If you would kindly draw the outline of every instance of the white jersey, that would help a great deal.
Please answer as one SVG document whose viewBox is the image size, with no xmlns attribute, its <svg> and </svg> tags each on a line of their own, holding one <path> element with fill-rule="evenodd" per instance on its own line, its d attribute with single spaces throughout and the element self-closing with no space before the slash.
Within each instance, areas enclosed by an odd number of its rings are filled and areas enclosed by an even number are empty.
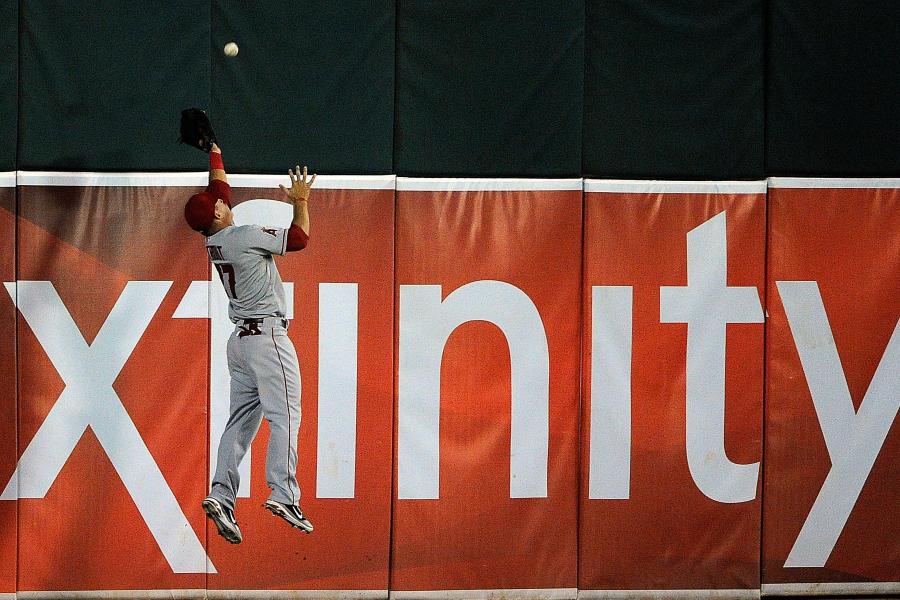
<svg viewBox="0 0 900 600">
<path fill-rule="evenodd" d="M 286 308 L 282 281 L 272 255 L 284 255 L 287 244 L 287 230 L 253 225 L 227 227 L 206 238 L 206 247 L 210 260 L 219 273 L 229 301 L 229 318 L 236 323 L 241 320 L 271 317 L 285 318 Z"/>
</svg>

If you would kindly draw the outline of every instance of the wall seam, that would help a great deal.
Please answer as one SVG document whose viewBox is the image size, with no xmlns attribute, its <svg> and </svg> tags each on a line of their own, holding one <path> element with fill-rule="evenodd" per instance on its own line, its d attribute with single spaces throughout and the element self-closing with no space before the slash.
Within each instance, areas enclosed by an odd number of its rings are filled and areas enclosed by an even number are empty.
<svg viewBox="0 0 900 600">
<path fill-rule="evenodd" d="M 762 397 L 760 433 L 759 508 L 759 527 L 758 584 L 762 595 L 764 555 L 765 477 L 766 427 L 768 380 L 767 334 L 768 328 L 769 252 L 770 254 L 769 217 L 770 213 L 768 175 L 768 126 L 769 92 L 768 88 L 770 29 L 771 0 L 762 0 L 762 54 L 763 119 L 762 126 L 762 165 L 763 175 L 766 180 L 766 188 L 764 196 L 764 245 L 762 306 L 763 310 L 762 385 Z"/>
<path fill-rule="evenodd" d="M 16 480 L 15 520 L 16 524 L 16 536 L 14 592 L 19 591 L 19 583 L 21 559 L 20 527 L 19 480 L 18 466 L 19 452 L 20 376 L 18 297 L 19 265 L 19 230 L 20 196 L 18 182 L 21 146 L 22 98 L 21 88 L 22 62 L 23 0 L 19 0 L 17 7 L 16 45 L 17 49 L 16 66 L 16 144 L 14 162 L 15 173 L 14 202 L 14 216 L 13 266 L 15 298 L 13 311 L 14 319 L 13 332 L 15 364 L 15 392 L 14 396 L 15 410 L 14 446 L 16 454 L 14 472 Z"/>
<path fill-rule="evenodd" d="M 397 388 L 399 337 L 399 287 L 397 275 L 397 254 L 399 199 L 396 176 L 395 175 L 392 199 L 393 207 L 392 282 L 392 291 L 394 303 L 392 316 L 393 320 L 392 359 L 392 383 L 391 404 L 392 408 L 391 447 L 391 482 L 389 516 L 387 587 L 386 591 L 389 598 L 392 589 L 394 554 L 394 520 L 395 494 L 397 475 L 397 466 L 398 406 Z"/>
</svg>

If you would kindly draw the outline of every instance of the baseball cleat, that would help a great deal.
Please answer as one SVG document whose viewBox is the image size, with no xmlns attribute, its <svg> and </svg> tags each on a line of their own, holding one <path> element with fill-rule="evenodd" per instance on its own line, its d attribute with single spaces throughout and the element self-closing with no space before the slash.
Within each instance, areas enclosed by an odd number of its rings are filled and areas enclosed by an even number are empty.
<svg viewBox="0 0 900 600">
<path fill-rule="evenodd" d="M 305 517 L 299 507 L 295 505 L 282 503 L 272 500 L 267 500 L 263 506 L 274 515 L 279 517 L 286 521 L 293 527 L 300 529 L 306 533 L 311 533 L 313 530 L 313 526 L 309 520 Z"/>
<path fill-rule="evenodd" d="M 215 524 L 219 534 L 232 544 L 239 544 L 242 540 L 242 536 L 234 515 L 233 511 L 222 506 L 220 502 L 211 496 L 203 500 L 202 505 L 207 515 Z"/>
</svg>

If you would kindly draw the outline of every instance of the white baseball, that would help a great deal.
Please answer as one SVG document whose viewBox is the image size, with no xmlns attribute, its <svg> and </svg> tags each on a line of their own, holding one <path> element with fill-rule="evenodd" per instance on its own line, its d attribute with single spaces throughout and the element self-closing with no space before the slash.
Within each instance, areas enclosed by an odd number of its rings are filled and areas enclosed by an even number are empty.
<svg viewBox="0 0 900 600">
<path fill-rule="evenodd" d="M 224 47 L 224 54 L 229 57 L 234 57 L 238 55 L 239 49 L 238 45 L 234 42 L 228 42 Z"/>
</svg>

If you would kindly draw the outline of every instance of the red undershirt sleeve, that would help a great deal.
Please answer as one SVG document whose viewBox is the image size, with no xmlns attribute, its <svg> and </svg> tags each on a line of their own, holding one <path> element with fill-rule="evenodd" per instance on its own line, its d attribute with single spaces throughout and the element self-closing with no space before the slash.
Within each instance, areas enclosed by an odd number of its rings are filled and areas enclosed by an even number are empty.
<svg viewBox="0 0 900 600">
<path fill-rule="evenodd" d="M 293 223 L 288 230 L 286 251 L 289 252 L 302 250 L 307 244 L 309 240 L 309 236 L 298 226 Z"/>
</svg>

